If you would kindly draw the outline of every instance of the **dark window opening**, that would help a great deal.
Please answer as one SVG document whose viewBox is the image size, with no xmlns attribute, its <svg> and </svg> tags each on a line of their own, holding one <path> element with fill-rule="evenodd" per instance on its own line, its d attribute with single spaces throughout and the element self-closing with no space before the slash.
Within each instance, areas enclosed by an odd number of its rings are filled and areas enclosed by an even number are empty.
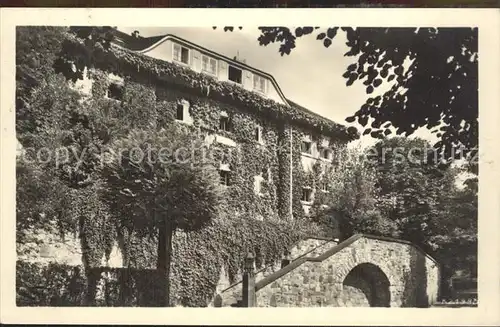
<svg viewBox="0 0 500 327">
<path fill-rule="evenodd" d="M 301 150 L 303 153 L 307 153 L 310 154 L 311 152 L 311 142 L 303 141 L 301 144 Z"/>
<path fill-rule="evenodd" d="M 189 64 L 189 49 L 181 46 L 178 44 L 174 44 L 174 49 L 173 58 L 176 62 L 177 61 L 181 62 L 185 64 Z"/>
<path fill-rule="evenodd" d="M 219 129 L 223 131 L 230 131 L 230 121 L 228 117 L 220 117 L 220 120 Z"/>
<path fill-rule="evenodd" d="M 310 202 L 311 201 L 312 191 L 310 188 L 303 188 L 302 191 L 302 196 L 301 200 L 306 202 Z"/>
<path fill-rule="evenodd" d="M 321 154 L 322 158 L 326 159 L 330 159 L 330 150 L 326 148 L 324 148 L 323 150 L 322 148 Z"/>
<path fill-rule="evenodd" d="M 219 171 L 220 175 L 220 184 L 223 185 L 228 186 L 229 184 L 229 172 L 225 170 L 221 170 Z"/>
<path fill-rule="evenodd" d="M 176 118 L 178 120 L 182 120 L 180 121 L 184 120 L 184 106 L 183 104 L 179 104 L 177 105 Z"/>
<path fill-rule="evenodd" d="M 258 125 L 255 129 L 255 139 L 257 142 L 261 142 L 261 127 L 259 126 Z"/>
<path fill-rule="evenodd" d="M 189 62 L 189 50 L 186 48 L 181 48 L 181 62 L 186 63 L 184 64 L 188 64 Z"/>
<path fill-rule="evenodd" d="M 108 98 L 109 98 L 121 101 L 123 98 L 124 90 L 123 85 L 113 83 L 109 85 L 107 95 L 108 93 Z"/>
<path fill-rule="evenodd" d="M 242 70 L 239 69 L 232 66 L 229 66 L 229 70 L 228 68 L 229 74 L 229 80 L 239 84 L 243 83 L 242 82 Z"/>
</svg>

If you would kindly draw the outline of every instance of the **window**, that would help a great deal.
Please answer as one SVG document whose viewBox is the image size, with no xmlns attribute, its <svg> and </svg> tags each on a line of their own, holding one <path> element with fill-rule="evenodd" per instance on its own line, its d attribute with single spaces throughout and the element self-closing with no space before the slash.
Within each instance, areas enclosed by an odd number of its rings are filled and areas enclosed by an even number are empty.
<svg viewBox="0 0 500 327">
<path fill-rule="evenodd" d="M 264 179 L 263 179 L 262 175 L 256 175 L 258 176 L 254 176 L 254 193 L 257 195 L 262 195 L 262 184 Z"/>
<path fill-rule="evenodd" d="M 223 131 L 230 131 L 230 123 L 229 118 L 225 116 L 221 116 L 220 119 L 219 129 Z"/>
<path fill-rule="evenodd" d="M 190 117 L 189 109 L 190 105 L 188 101 L 184 100 L 180 100 L 177 104 L 176 111 L 176 120 L 188 123 L 192 123 L 192 121 Z"/>
<path fill-rule="evenodd" d="M 301 145 L 301 149 L 302 153 L 312 154 L 311 153 L 311 147 L 312 149 L 311 144 L 312 146 L 311 142 L 307 141 L 302 141 Z"/>
<path fill-rule="evenodd" d="M 202 71 L 210 74 L 215 75 L 217 74 L 217 60 L 214 58 L 209 57 L 204 55 L 202 55 Z"/>
<path fill-rule="evenodd" d="M 324 159 L 330 160 L 331 158 L 331 153 L 330 149 L 326 148 L 322 148 L 321 151 L 321 157 Z"/>
<path fill-rule="evenodd" d="M 180 103 L 178 104 L 177 105 L 176 120 L 178 120 L 182 121 L 184 118 L 184 108 L 183 104 Z"/>
<path fill-rule="evenodd" d="M 225 186 L 229 186 L 230 178 L 229 180 L 230 174 L 230 172 L 225 170 L 221 170 L 219 171 L 220 175 L 220 184 Z"/>
<path fill-rule="evenodd" d="M 254 138 L 255 136 L 255 141 L 260 142 L 258 143 L 262 143 L 262 130 L 261 126 L 256 126 L 255 129 L 255 133 Z"/>
<path fill-rule="evenodd" d="M 259 175 L 254 176 L 254 188 L 255 194 L 263 196 L 266 192 L 266 188 L 268 184 L 269 181 L 270 183 L 270 172 L 269 168 L 262 168 L 262 169 Z"/>
<path fill-rule="evenodd" d="M 173 48 L 173 60 L 176 61 L 186 64 L 189 64 L 189 49 L 181 46 L 181 45 L 174 43 Z"/>
<path fill-rule="evenodd" d="M 307 187 L 302 189 L 302 196 L 301 200 L 305 202 L 311 202 L 312 200 L 312 189 Z"/>
<path fill-rule="evenodd" d="M 108 88 L 107 92 L 107 96 L 108 98 L 120 101 L 123 99 L 124 90 L 123 89 L 123 85 L 118 83 L 111 83 Z"/>
<path fill-rule="evenodd" d="M 266 92 L 266 79 L 263 77 L 258 75 L 254 75 L 253 80 L 253 89 L 259 92 L 264 93 Z"/>
<path fill-rule="evenodd" d="M 328 192 L 328 183 L 325 181 L 324 180 L 321 184 L 321 190 L 324 192 Z"/>
<path fill-rule="evenodd" d="M 239 84 L 243 83 L 242 82 L 242 70 L 234 67 L 233 66 L 229 66 L 228 73 L 228 78 L 229 80 Z"/>
</svg>

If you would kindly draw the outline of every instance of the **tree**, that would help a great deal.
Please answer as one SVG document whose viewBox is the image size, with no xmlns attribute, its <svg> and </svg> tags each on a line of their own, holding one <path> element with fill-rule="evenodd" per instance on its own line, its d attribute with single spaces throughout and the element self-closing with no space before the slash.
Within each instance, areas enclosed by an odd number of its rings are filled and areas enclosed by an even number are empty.
<svg viewBox="0 0 500 327">
<path fill-rule="evenodd" d="M 27 124 L 29 119 L 24 117 L 24 112 L 27 99 L 30 95 L 32 89 L 40 84 L 40 82 L 46 80 L 46 77 L 54 74 L 53 66 L 58 54 L 61 50 L 62 43 L 64 39 L 64 28 L 60 27 L 36 26 L 20 26 L 16 28 L 16 118 Z"/>
<path fill-rule="evenodd" d="M 30 236 L 33 229 L 47 230 L 57 226 L 60 232 L 79 232 L 82 240 L 83 260 L 84 264 L 99 265 L 105 252 L 114 238 L 114 229 L 108 223 L 108 211 L 106 205 L 95 194 L 99 187 L 98 159 L 103 146 L 113 138 L 119 138 L 132 121 L 136 126 L 144 121 L 110 110 L 109 106 L 98 99 L 84 99 L 80 93 L 73 88 L 64 75 L 56 72 L 57 64 L 68 30 L 62 27 L 19 27 L 16 32 L 17 52 L 16 97 L 16 127 L 17 137 L 23 148 L 23 154 L 18 158 L 16 175 L 17 179 L 17 243 L 23 244 L 26 235 Z"/>
<path fill-rule="evenodd" d="M 47 228 L 56 229 L 51 231 L 64 235 L 64 232 L 75 225 L 74 216 L 71 214 L 72 208 L 73 195 L 70 189 L 55 176 L 53 171 L 46 170 L 33 160 L 27 160 L 18 158 L 16 165 L 16 243 L 22 245 L 36 241 L 36 231 L 41 230 L 47 230 Z"/>
<path fill-rule="evenodd" d="M 329 208 L 313 212 L 313 220 L 319 222 L 331 232 L 340 234 L 344 239 L 355 233 L 366 233 L 403 238 L 412 242 L 436 257 L 443 267 L 443 276 L 448 277 L 459 271 L 472 275 L 476 275 L 477 255 L 477 177 L 473 176 L 466 180 L 464 189 L 456 188 L 457 175 L 468 168 L 458 168 L 441 163 L 435 149 L 425 140 L 396 137 L 379 141 L 373 148 L 363 151 L 355 148 L 342 152 L 331 178 L 328 196 L 325 202 Z"/>
<path fill-rule="evenodd" d="M 461 272 L 473 276 L 477 273 L 477 177 L 468 178 L 463 189 L 457 188 L 457 179 L 460 174 L 468 171 L 468 165 L 455 167 L 450 165 L 444 165 L 439 162 L 436 152 L 429 143 L 421 139 L 392 138 L 380 141 L 373 149 L 377 159 L 374 163 L 378 170 L 377 184 L 379 197 L 377 205 L 384 216 L 388 217 L 396 223 L 401 237 L 418 245 L 437 259 L 442 268 L 442 280 L 446 280 L 453 275 Z"/>
<path fill-rule="evenodd" d="M 365 160 L 366 156 L 363 150 L 359 147 L 351 149 L 345 149 L 339 152 L 340 156 L 336 158 L 336 166 L 329 180 L 329 192 L 324 202 L 328 205 L 328 209 L 320 210 L 314 214 L 313 219 L 321 224 L 328 230 L 339 233 L 343 239 L 347 238 L 356 233 L 365 233 L 386 236 L 397 236 L 398 233 L 397 226 L 394 222 L 384 217 L 377 206 L 378 192 L 376 187 L 377 177 L 377 170 Z"/>
<path fill-rule="evenodd" d="M 60 27 L 17 27 L 16 32 L 16 137 L 23 147 L 17 158 L 16 167 L 16 242 L 20 245 L 33 241 L 38 230 L 49 230 L 63 235 L 69 231 L 74 231 L 77 222 L 74 210 L 74 202 L 77 196 L 69 184 L 62 178 L 65 173 L 64 166 L 57 157 L 68 153 L 68 158 L 72 156 L 71 148 L 72 130 L 74 126 L 72 119 L 79 106 L 79 94 L 70 88 L 64 78 L 54 73 L 53 64 L 60 49 L 65 29 Z M 61 151 L 65 147 L 67 152 Z"/>
<path fill-rule="evenodd" d="M 259 44 L 265 46 L 275 42 L 280 44 L 279 51 L 281 55 L 289 55 L 296 46 L 296 40 L 307 35 L 316 35 L 316 39 L 326 48 L 332 46 L 332 40 L 342 31 L 346 34 L 348 50 L 343 56 L 353 57 L 353 63 L 348 66 L 343 76 L 348 86 L 357 81 L 366 86 L 366 93 L 370 95 L 385 82 L 393 83 L 391 88 L 385 93 L 368 97 L 365 104 L 352 116 L 345 119 L 350 123 L 357 121 L 364 129 L 363 135 L 369 134 L 375 138 L 382 138 L 392 133 L 391 126 L 395 129 L 397 135 L 410 135 L 420 128 L 424 127 L 435 132 L 439 140 L 433 147 L 442 151 L 443 159 L 453 159 L 462 154 L 456 149 L 464 149 L 463 154 L 476 155 L 478 142 L 478 28 L 369 28 L 333 27 L 322 29 L 315 27 L 298 27 L 294 30 L 284 27 L 259 27 L 261 34 L 258 38 Z M 232 31 L 232 28 L 225 27 L 224 31 Z"/>
<path fill-rule="evenodd" d="M 158 257 L 157 268 L 165 278 L 165 305 L 169 306 L 169 280 L 173 233 L 178 229 L 190 231 L 202 228 L 217 216 L 220 199 L 220 189 L 218 183 L 218 176 L 210 160 L 203 156 L 203 140 L 193 138 L 193 134 L 171 123 L 165 130 L 148 132 L 139 130 L 131 131 L 129 135 L 111 143 L 103 160 L 102 176 L 105 182 L 104 195 L 111 207 L 121 218 L 126 227 L 158 234 Z M 202 157 L 193 157 L 196 152 Z"/>
<path fill-rule="evenodd" d="M 477 176 L 472 176 L 464 182 L 463 188 L 457 188 L 451 195 L 448 201 L 444 203 L 444 207 L 442 211 L 440 228 L 439 232 L 432 236 L 431 241 L 436 248 L 436 254 L 440 261 L 446 269 L 443 274 L 444 277 L 449 277 L 454 274 L 463 274 L 474 277 L 477 277 L 477 238 L 478 234 L 477 223 L 478 213 Z"/>
</svg>

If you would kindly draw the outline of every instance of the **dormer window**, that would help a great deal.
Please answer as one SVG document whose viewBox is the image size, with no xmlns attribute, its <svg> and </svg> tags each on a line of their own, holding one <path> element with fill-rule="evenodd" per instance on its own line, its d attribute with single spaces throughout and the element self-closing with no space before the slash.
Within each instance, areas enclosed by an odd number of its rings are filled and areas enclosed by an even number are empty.
<svg viewBox="0 0 500 327">
<path fill-rule="evenodd" d="M 254 75 L 253 80 L 253 87 L 255 91 L 262 93 L 266 93 L 266 79 L 263 77 L 258 75 Z"/>
<path fill-rule="evenodd" d="M 301 152 L 307 154 L 311 154 L 312 152 L 312 143 L 309 141 L 302 141 L 301 146 Z"/>
<path fill-rule="evenodd" d="M 239 84 L 242 84 L 242 70 L 237 68 L 233 66 L 229 66 L 228 73 L 228 78 L 229 80 Z"/>
<path fill-rule="evenodd" d="M 214 58 L 209 57 L 205 55 L 202 55 L 202 71 L 209 74 L 216 75 L 217 73 L 217 60 Z"/>
<path fill-rule="evenodd" d="M 180 45 L 181 44 L 174 43 L 173 46 L 173 60 L 184 64 L 189 65 L 189 49 Z"/>
</svg>

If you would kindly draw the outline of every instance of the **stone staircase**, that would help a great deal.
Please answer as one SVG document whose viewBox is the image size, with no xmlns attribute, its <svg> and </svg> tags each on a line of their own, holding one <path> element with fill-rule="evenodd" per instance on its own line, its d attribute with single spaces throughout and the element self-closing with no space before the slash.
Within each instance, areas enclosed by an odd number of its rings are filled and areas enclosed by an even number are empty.
<svg viewBox="0 0 500 327">
<path fill-rule="evenodd" d="M 326 250 L 338 244 L 338 241 L 332 239 L 316 237 L 310 237 L 296 243 L 296 244 L 291 247 L 290 251 L 290 263 L 307 256 L 318 256 Z M 219 291 L 216 297 L 216 300 L 212 301 L 212 306 L 219 306 L 219 302 L 224 307 L 242 307 L 242 280 L 240 279 L 239 281 L 228 286 Z M 275 264 L 266 266 L 260 269 L 255 272 L 255 278 L 257 282 L 282 269 L 282 262 L 276 262 Z"/>
<path fill-rule="evenodd" d="M 291 262 L 282 267 L 279 263 L 263 268 L 255 273 L 255 282 L 254 294 L 250 297 L 257 307 L 313 307 L 322 306 L 337 307 L 341 306 L 402 307 L 428 307 L 436 304 L 439 291 L 440 268 L 438 262 L 415 244 L 401 239 L 365 234 L 356 234 L 340 243 L 332 240 L 309 238 L 300 242 L 292 248 Z M 216 296 L 215 307 L 241 307 L 243 286 L 241 281 L 221 289 Z"/>
</svg>

